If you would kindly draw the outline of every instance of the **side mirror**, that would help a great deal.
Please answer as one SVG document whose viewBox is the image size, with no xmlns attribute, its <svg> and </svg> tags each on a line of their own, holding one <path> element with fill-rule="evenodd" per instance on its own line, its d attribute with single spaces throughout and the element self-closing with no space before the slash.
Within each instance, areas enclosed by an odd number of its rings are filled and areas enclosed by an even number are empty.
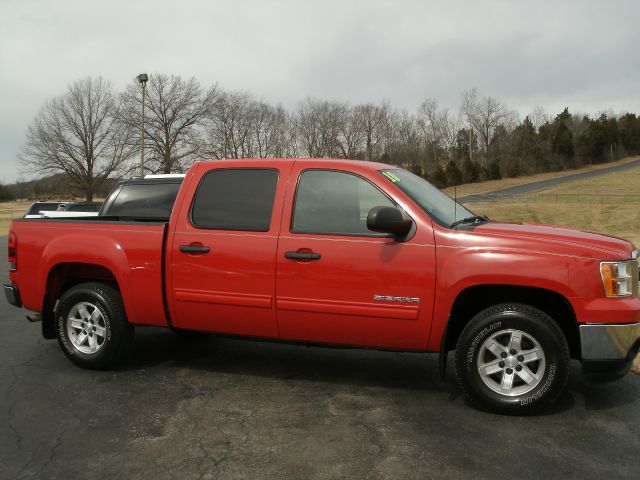
<svg viewBox="0 0 640 480">
<path fill-rule="evenodd" d="M 372 231 L 384 233 L 390 233 L 397 237 L 405 237 L 412 230 L 413 222 L 404 218 L 400 210 L 392 207 L 378 206 L 370 210 L 367 217 L 367 228 Z"/>
</svg>

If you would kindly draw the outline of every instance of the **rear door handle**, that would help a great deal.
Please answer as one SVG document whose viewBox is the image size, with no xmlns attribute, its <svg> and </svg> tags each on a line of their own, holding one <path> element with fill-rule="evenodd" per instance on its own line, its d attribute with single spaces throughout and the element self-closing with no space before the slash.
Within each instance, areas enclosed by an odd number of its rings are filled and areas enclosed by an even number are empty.
<svg viewBox="0 0 640 480">
<path fill-rule="evenodd" d="M 180 251 L 184 253 L 197 254 L 202 254 L 207 253 L 210 251 L 210 247 L 206 246 L 198 245 L 181 245 L 179 248 Z"/>
<path fill-rule="evenodd" d="M 302 260 L 317 260 L 321 258 L 321 254 L 312 252 L 303 252 L 293 251 L 285 252 L 285 258 L 289 259 Z"/>
</svg>

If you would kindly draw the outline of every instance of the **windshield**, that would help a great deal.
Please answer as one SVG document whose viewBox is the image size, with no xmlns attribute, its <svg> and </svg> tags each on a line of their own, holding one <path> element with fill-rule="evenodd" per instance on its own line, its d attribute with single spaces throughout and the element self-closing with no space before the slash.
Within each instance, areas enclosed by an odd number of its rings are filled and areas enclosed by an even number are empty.
<svg viewBox="0 0 640 480">
<path fill-rule="evenodd" d="M 462 206 L 458 204 L 451 198 L 422 178 L 405 170 L 398 169 L 380 170 L 384 178 L 396 186 L 409 197 L 433 219 L 442 226 L 450 227 L 455 222 L 459 220 L 474 216 L 474 214 Z"/>
</svg>

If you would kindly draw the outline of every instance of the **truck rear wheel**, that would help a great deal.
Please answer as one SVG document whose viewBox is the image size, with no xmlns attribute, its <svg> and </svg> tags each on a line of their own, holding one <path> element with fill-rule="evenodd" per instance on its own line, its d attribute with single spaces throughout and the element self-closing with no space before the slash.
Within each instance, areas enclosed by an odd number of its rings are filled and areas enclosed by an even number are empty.
<svg viewBox="0 0 640 480">
<path fill-rule="evenodd" d="M 70 289 L 62 295 L 56 313 L 56 324 L 58 341 L 63 351 L 71 361 L 82 368 L 93 369 L 106 369 L 116 364 L 126 356 L 133 339 L 134 329 L 128 322 L 120 293 L 115 288 L 103 283 L 91 282 L 77 285 Z"/>
<path fill-rule="evenodd" d="M 473 402 L 488 410 L 517 414 L 529 412 L 554 401 L 563 391 L 568 375 L 569 352 L 565 337 L 558 325 L 545 313 L 531 306 L 522 304 L 500 304 L 484 310 L 474 316 L 461 333 L 456 349 L 456 373 L 460 386 Z"/>
</svg>

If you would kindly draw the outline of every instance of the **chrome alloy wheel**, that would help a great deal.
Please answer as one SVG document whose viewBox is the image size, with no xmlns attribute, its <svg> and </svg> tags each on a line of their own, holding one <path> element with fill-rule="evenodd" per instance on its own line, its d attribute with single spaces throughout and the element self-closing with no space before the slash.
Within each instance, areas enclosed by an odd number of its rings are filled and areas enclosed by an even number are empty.
<svg viewBox="0 0 640 480">
<path fill-rule="evenodd" d="M 544 352 L 537 340 L 529 334 L 520 330 L 512 329 L 506 329 L 498 332 L 487 338 L 481 345 L 477 361 L 477 366 L 480 377 L 486 386 L 498 394 L 508 396 L 517 396 L 525 394 L 533 390 L 541 381 L 544 374 L 546 365 Z"/>
<path fill-rule="evenodd" d="M 84 354 L 92 355 L 96 353 L 105 345 L 107 336 L 107 325 L 103 315 L 99 308 L 94 304 L 87 302 L 81 302 L 76 304 L 71 308 L 67 317 L 67 334 L 75 349 Z"/>
</svg>

